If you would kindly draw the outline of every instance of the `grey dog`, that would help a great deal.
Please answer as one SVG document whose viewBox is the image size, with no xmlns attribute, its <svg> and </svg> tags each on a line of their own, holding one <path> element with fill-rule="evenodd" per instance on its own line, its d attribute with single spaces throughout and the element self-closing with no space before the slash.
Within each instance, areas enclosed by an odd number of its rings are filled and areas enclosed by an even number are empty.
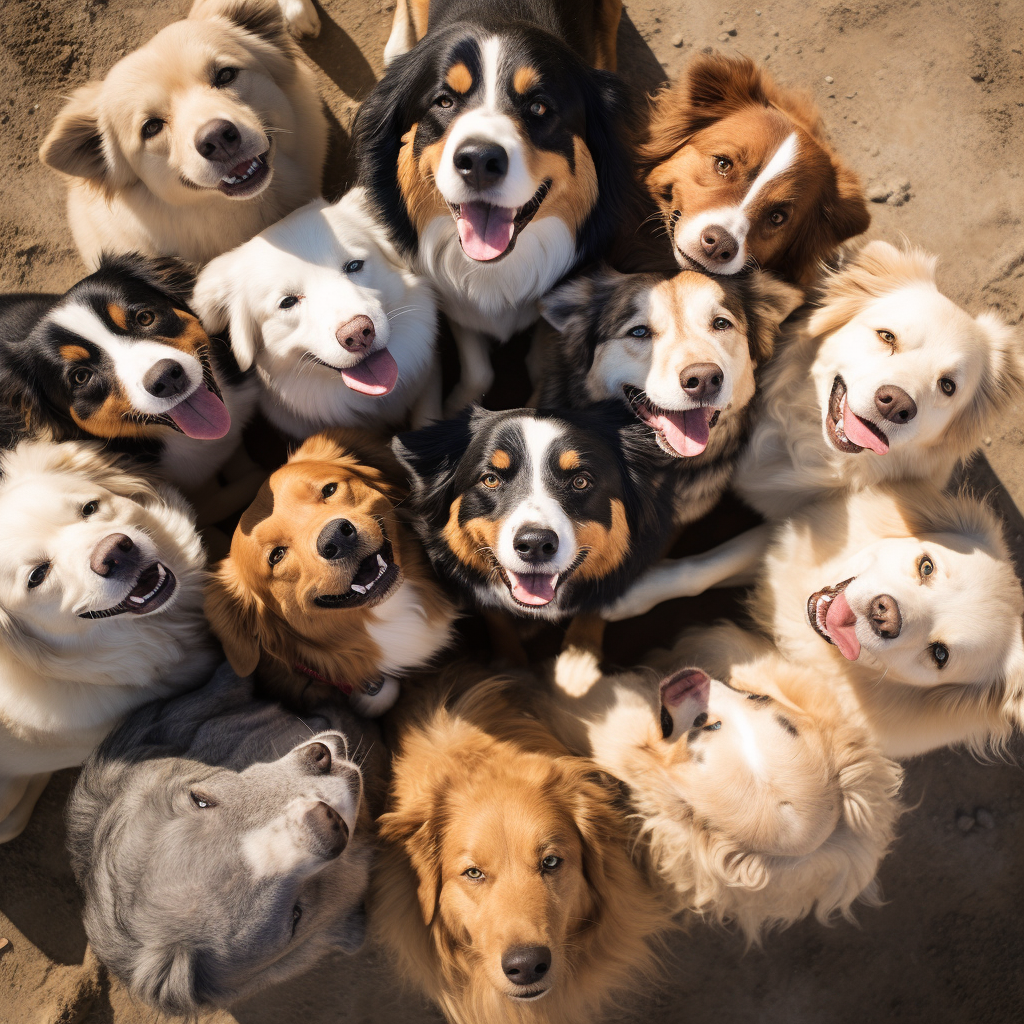
<svg viewBox="0 0 1024 1024">
<path fill-rule="evenodd" d="M 362 943 L 366 929 L 363 902 L 373 849 L 372 825 L 384 793 L 387 758 L 374 725 L 357 718 L 342 704 L 319 707 L 299 716 L 272 702 L 254 699 L 251 681 L 235 676 L 225 664 L 200 691 L 143 706 L 110 735 L 85 765 L 67 809 L 68 838 L 74 871 L 85 895 L 85 931 L 98 957 L 139 998 L 168 1013 L 195 1015 L 203 1008 L 229 1004 L 305 970 L 332 947 L 354 952 Z"/>
</svg>

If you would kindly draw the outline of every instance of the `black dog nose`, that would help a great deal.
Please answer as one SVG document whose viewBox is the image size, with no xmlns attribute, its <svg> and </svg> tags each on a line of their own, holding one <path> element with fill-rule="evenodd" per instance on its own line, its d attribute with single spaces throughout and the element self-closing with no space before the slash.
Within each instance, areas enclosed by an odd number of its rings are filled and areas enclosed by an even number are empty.
<svg viewBox="0 0 1024 1024">
<path fill-rule="evenodd" d="M 701 233 L 701 247 L 710 259 L 719 263 L 726 263 L 733 259 L 739 250 L 739 245 L 735 238 L 723 227 L 716 225 L 708 225 Z"/>
<path fill-rule="evenodd" d="M 916 416 L 917 412 L 916 403 L 906 391 L 896 385 L 883 385 L 875 392 L 875 404 L 878 411 L 886 420 L 897 424 L 908 422 Z"/>
<path fill-rule="evenodd" d="M 506 951 L 502 957 L 501 965 L 504 973 L 513 984 L 524 985 L 536 984 L 550 969 L 551 957 L 549 948 L 537 946 L 516 947 Z"/>
<path fill-rule="evenodd" d="M 471 188 L 478 190 L 483 190 L 498 184 L 508 172 L 508 155 L 502 147 L 494 143 L 476 139 L 468 139 L 459 146 L 454 156 L 454 167 Z"/>
<path fill-rule="evenodd" d="M 724 379 L 724 372 L 721 367 L 713 363 L 694 363 L 681 370 L 680 379 L 682 390 L 692 399 L 713 402 L 720 392 Z"/>
<path fill-rule="evenodd" d="M 513 545 L 516 552 L 525 562 L 541 562 L 550 560 L 558 550 L 558 536 L 554 531 L 527 524 L 518 529 L 513 540 Z"/>
<path fill-rule="evenodd" d="M 172 359 L 166 358 L 158 361 L 143 376 L 143 385 L 146 391 L 155 397 L 162 398 L 172 398 L 184 391 L 189 385 L 189 379 L 182 365 Z"/>
<path fill-rule="evenodd" d="M 300 758 L 307 769 L 315 774 L 326 774 L 330 772 L 332 763 L 331 751 L 327 745 L 321 742 L 314 742 L 301 749 Z"/>
<path fill-rule="evenodd" d="M 350 554 L 358 539 L 358 532 L 353 524 L 345 518 L 332 521 L 325 525 L 318 536 L 317 545 L 317 550 L 320 556 L 328 560 L 335 560 Z"/>
<path fill-rule="evenodd" d="M 902 619 L 897 601 L 889 595 L 878 595 L 872 601 L 870 607 L 869 621 L 872 629 L 876 635 L 883 639 L 894 639 L 899 636 L 902 626 Z"/>
<path fill-rule="evenodd" d="M 326 860 L 336 859 L 346 847 L 349 837 L 348 827 L 340 814 L 327 804 L 321 801 L 311 807 L 304 815 L 304 822 L 308 831 L 310 852 Z"/>
<path fill-rule="evenodd" d="M 195 148 L 206 160 L 226 162 L 236 157 L 242 144 L 240 134 L 235 124 L 223 119 L 215 119 L 204 124 L 197 133 L 195 140 Z"/>
<path fill-rule="evenodd" d="M 95 547 L 90 558 L 90 566 L 93 572 L 102 577 L 118 577 L 123 576 L 137 569 L 140 559 L 139 553 L 131 538 L 124 534 L 118 533 L 103 538 Z"/>
</svg>

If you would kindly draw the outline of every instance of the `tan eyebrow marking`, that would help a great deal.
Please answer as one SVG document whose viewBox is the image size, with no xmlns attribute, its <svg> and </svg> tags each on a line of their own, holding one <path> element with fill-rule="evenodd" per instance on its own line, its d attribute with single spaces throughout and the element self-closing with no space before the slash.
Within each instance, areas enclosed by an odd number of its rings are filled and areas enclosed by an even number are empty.
<svg viewBox="0 0 1024 1024">
<path fill-rule="evenodd" d="M 68 361 L 84 361 L 90 359 L 90 354 L 88 350 L 82 346 L 70 344 L 60 346 L 59 351 L 62 358 Z"/>
<path fill-rule="evenodd" d="M 472 88 L 473 82 L 473 78 L 471 72 L 465 64 L 460 62 L 451 67 L 446 77 L 447 84 L 456 92 L 462 94 L 467 92 Z"/>
<path fill-rule="evenodd" d="M 524 94 L 540 83 L 540 76 L 536 69 L 528 66 L 521 66 L 516 71 L 513 78 L 513 86 L 516 92 L 520 94 Z"/>
<path fill-rule="evenodd" d="M 127 330 L 127 313 L 123 308 L 113 303 L 108 303 L 106 308 L 109 315 L 115 324 L 122 330 Z"/>
<path fill-rule="evenodd" d="M 580 460 L 579 453 L 575 450 L 568 450 L 561 453 L 559 457 L 559 466 L 564 471 L 568 471 L 579 468 L 580 464 Z"/>
<path fill-rule="evenodd" d="M 508 453 L 501 449 L 496 449 L 493 454 L 491 459 L 492 465 L 496 468 L 504 470 L 508 469 L 511 464 L 511 459 Z"/>
</svg>

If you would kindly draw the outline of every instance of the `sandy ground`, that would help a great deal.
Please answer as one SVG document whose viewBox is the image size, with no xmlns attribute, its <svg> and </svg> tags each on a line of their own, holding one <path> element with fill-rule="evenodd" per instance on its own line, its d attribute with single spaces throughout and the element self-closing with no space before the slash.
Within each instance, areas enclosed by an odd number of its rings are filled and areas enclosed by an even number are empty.
<svg viewBox="0 0 1024 1024">
<path fill-rule="evenodd" d="M 837 146 L 861 173 L 873 198 L 871 238 L 908 239 L 942 255 L 940 278 L 946 292 L 975 312 L 990 305 L 1018 325 L 1024 313 L 1024 1 L 979 2 L 779 0 L 754 10 L 670 0 L 639 0 L 630 4 L 620 37 L 620 69 L 645 88 L 679 71 L 690 56 L 709 45 L 763 59 L 784 83 L 804 85 L 819 101 Z M 699 926 L 673 944 L 662 989 L 637 996 L 614 1020 L 622 1022 L 842 1022 L 927 1021 L 931 1024 L 1020 1021 L 1024 1002 L 1024 776 L 1015 764 L 980 764 L 960 753 L 942 752 L 911 763 L 904 795 L 915 809 L 905 817 L 897 846 L 880 871 L 888 903 L 829 929 L 805 922 L 746 954 L 737 938 Z M 38 163 L 36 151 L 64 96 L 186 10 L 176 0 L 4 0 L 0 17 L 0 283 L 3 290 L 63 290 L 83 274 L 66 227 L 62 185 Z M 75 773 L 64 772 L 47 789 L 27 832 L 0 850 L 0 936 L 10 941 L 0 954 L 0 1024 L 141 1024 L 156 1019 L 105 977 L 88 955 L 74 883 L 63 848 L 61 811 Z M 310 975 L 209 1020 L 218 1024 L 293 1024 L 434 1022 L 437 1014 L 399 990 L 395 978 L 372 952 L 329 960 Z M 304 46 L 336 126 L 325 191 L 338 195 L 351 180 L 347 135 L 358 102 L 378 77 L 392 9 L 372 0 L 331 0 L 322 9 L 323 33 Z M 1024 473 L 1019 416 L 998 425 L 971 477 L 1003 507 L 1020 566 L 1024 564 Z M 659 614 L 651 632 L 685 622 L 685 604 Z"/>
</svg>

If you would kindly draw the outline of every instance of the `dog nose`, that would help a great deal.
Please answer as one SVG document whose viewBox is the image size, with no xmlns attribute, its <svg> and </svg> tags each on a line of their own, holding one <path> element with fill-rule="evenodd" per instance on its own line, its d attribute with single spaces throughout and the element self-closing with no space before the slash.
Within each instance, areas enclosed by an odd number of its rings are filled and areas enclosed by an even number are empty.
<svg viewBox="0 0 1024 1024">
<path fill-rule="evenodd" d="M 721 367 L 713 363 L 696 363 L 688 366 L 680 372 L 680 381 L 682 389 L 689 397 L 695 400 L 713 402 L 719 395 L 724 379 L 724 372 Z"/>
<path fill-rule="evenodd" d="M 328 774 L 331 769 L 332 761 L 331 752 L 328 746 L 321 742 L 313 742 L 304 747 L 300 754 L 300 758 L 305 767 L 313 774 Z"/>
<path fill-rule="evenodd" d="M 226 162 L 237 156 L 241 145 L 240 133 L 234 124 L 224 119 L 216 119 L 207 122 L 198 131 L 195 140 L 195 148 L 206 160 Z"/>
<path fill-rule="evenodd" d="M 725 228 L 718 225 L 709 225 L 702 230 L 700 240 L 702 248 L 708 257 L 715 262 L 724 264 L 732 260 L 739 250 L 739 243 Z"/>
<path fill-rule="evenodd" d="M 371 347 L 375 338 L 375 330 L 373 322 L 368 316 L 360 315 L 339 327 L 336 332 L 336 338 L 343 348 L 352 353 L 358 353 L 366 351 Z"/>
<path fill-rule="evenodd" d="M 93 572 L 102 577 L 117 577 L 125 575 L 137 568 L 140 558 L 138 550 L 131 538 L 124 534 L 118 533 L 103 538 L 95 547 L 90 558 L 90 566 Z"/>
<path fill-rule="evenodd" d="M 556 554 L 559 545 L 558 536 L 554 531 L 527 524 L 518 529 L 513 539 L 513 545 L 516 552 L 523 561 L 531 563 L 548 561 Z"/>
<path fill-rule="evenodd" d="M 346 519 L 336 519 L 325 525 L 318 536 L 317 545 L 317 550 L 320 556 L 328 560 L 335 560 L 347 556 L 356 545 L 358 538 L 358 532 L 355 526 Z"/>
<path fill-rule="evenodd" d="M 453 160 L 455 168 L 471 188 L 478 190 L 487 189 L 499 183 L 508 172 L 508 156 L 504 148 L 494 143 L 476 139 L 468 139 L 461 144 L 455 152 Z"/>
<path fill-rule="evenodd" d="M 906 391 L 896 385 L 883 385 L 875 392 L 875 404 L 878 411 L 886 420 L 897 424 L 908 422 L 916 416 L 917 412 L 916 403 Z"/>
<path fill-rule="evenodd" d="M 312 806 L 304 815 L 304 823 L 309 835 L 311 852 L 325 860 L 336 859 L 346 847 L 349 837 L 348 827 L 340 814 L 327 804 L 321 801 Z"/>
<path fill-rule="evenodd" d="M 525 986 L 536 983 L 549 971 L 552 956 L 548 947 L 530 946 L 528 947 L 514 947 L 503 954 L 501 964 L 504 973 L 513 984 Z"/>
<path fill-rule="evenodd" d="M 155 397 L 162 398 L 173 398 L 185 390 L 190 382 L 182 365 L 172 359 L 166 358 L 158 361 L 144 374 L 142 382 L 146 391 Z"/>
<path fill-rule="evenodd" d="M 883 639 L 895 639 L 900 635 L 902 624 L 902 619 L 897 601 L 889 595 L 879 595 L 873 599 L 870 606 L 869 621 L 872 629 L 876 635 Z"/>
</svg>

